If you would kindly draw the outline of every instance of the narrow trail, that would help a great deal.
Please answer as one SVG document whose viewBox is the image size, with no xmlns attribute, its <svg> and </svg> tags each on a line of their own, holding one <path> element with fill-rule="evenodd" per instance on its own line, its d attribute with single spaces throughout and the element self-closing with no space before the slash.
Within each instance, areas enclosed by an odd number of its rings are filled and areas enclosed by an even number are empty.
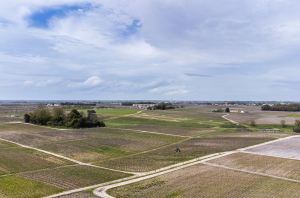
<svg viewBox="0 0 300 198">
<path fill-rule="evenodd" d="M 228 114 L 224 115 L 221 117 L 233 123 L 234 124 L 240 125 L 239 124 L 239 123 L 228 118 L 226 116 L 230 115 Z"/>
<path fill-rule="evenodd" d="M 121 128 L 108 127 L 106 128 L 111 128 L 115 129 L 124 130 L 133 131 L 141 133 L 149 133 L 163 135 L 178 137 L 182 137 L 187 138 L 192 136 L 186 136 L 178 135 L 170 134 L 155 132 L 145 131 L 133 129 L 129 129 L 125 128 L 127 129 Z"/>
</svg>

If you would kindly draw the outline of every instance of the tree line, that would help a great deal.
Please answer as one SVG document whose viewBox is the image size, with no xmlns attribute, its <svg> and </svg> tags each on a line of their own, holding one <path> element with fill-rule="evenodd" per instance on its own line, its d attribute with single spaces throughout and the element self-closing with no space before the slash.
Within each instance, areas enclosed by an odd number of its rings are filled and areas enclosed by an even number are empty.
<svg viewBox="0 0 300 198">
<path fill-rule="evenodd" d="M 267 105 L 263 105 L 261 108 L 261 110 L 279 111 L 300 111 L 300 104 L 292 104 L 288 105 L 284 104 L 278 104 L 273 106 Z"/>
<path fill-rule="evenodd" d="M 29 123 L 36 124 L 52 126 L 64 126 L 70 128 L 80 128 L 101 127 L 105 127 L 104 121 L 100 121 L 100 120 L 97 116 L 95 111 L 93 110 L 88 110 L 88 112 L 86 116 L 84 113 L 80 112 L 75 109 L 71 110 L 71 112 L 67 114 L 63 108 L 54 108 L 50 110 L 43 104 L 39 104 L 36 109 L 35 111 L 29 113 L 24 115 L 24 119 L 25 123 Z"/>
</svg>

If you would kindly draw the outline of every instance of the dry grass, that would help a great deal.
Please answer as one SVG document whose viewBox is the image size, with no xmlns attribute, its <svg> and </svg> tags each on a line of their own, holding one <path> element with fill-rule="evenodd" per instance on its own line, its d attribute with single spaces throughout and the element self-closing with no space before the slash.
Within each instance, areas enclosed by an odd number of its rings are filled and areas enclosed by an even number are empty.
<svg viewBox="0 0 300 198">
<path fill-rule="evenodd" d="M 270 140 L 270 138 L 250 138 L 230 137 L 225 138 L 192 138 L 174 145 L 168 146 L 152 151 L 136 155 L 125 157 L 120 158 L 112 160 L 107 160 L 99 162 L 94 162 L 95 165 L 98 165 L 116 169 L 130 171 L 148 171 L 158 169 L 170 165 L 192 159 L 206 155 L 247 146 Z M 181 151 L 180 153 L 176 153 L 175 150 L 178 145 Z"/>
<path fill-rule="evenodd" d="M 274 157 L 258 155 L 245 153 L 235 153 L 227 156 L 211 160 L 209 162 L 233 168 L 242 169 L 250 171 L 268 174 L 298 180 L 300 180 L 300 161 L 298 160 L 286 159 Z"/>
<path fill-rule="evenodd" d="M 19 174 L 24 177 L 49 184 L 65 190 L 69 190 L 98 184 L 118 179 L 131 176 L 131 174 L 129 174 L 108 170 L 94 167 L 86 166 L 71 166 L 67 167 L 52 169 Z"/>
<path fill-rule="evenodd" d="M 19 133 L 29 133 L 46 132 L 57 131 L 57 130 L 45 127 L 34 125 L 24 124 L 21 123 L 17 124 L 8 124 L 0 125 L 0 137 L 4 136 L 3 135 Z"/>
<path fill-rule="evenodd" d="M 106 191 L 111 195 L 118 198 L 122 197 L 126 198 L 127 197 L 133 198 L 137 197 L 150 198 L 159 198 L 163 197 L 167 198 L 176 197 L 250 197 L 299 197 L 300 195 L 299 189 L 300 185 L 299 183 L 292 182 L 256 175 L 225 169 L 207 166 L 205 165 L 197 165 L 159 176 L 155 178 L 115 188 Z"/>
<path fill-rule="evenodd" d="M 260 114 L 252 113 L 231 113 L 225 117 L 236 122 L 241 123 L 247 123 L 252 120 L 258 119 L 258 118 L 262 116 Z"/>
<path fill-rule="evenodd" d="M 300 154 L 299 149 L 300 151 L 300 146 L 299 141 L 300 143 L 300 137 L 295 137 L 287 139 L 286 139 L 272 143 L 265 145 L 260 146 L 250 149 L 247 150 L 247 151 L 256 153 L 264 155 L 268 155 L 278 157 L 300 159 Z"/>
<path fill-rule="evenodd" d="M 282 117 L 278 117 L 283 115 L 282 114 L 278 115 L 262 114 L 262 117 L 256 120 L 255 119 L 256 124 L 280 124 L 281 122 L 281 120 L 285 120 L 287 125 L 293 125 L 295 121 L 293 118 Z"/>
</svg>

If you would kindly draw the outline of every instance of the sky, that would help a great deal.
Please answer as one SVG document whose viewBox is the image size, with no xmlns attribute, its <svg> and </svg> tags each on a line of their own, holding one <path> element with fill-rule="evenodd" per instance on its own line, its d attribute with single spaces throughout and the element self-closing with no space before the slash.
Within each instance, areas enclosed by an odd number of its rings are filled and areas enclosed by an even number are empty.
<svg viewBox="0 0 300 198">
<path fill-rule="evenodd" d="M 274 100 L 299 101 L 300 66 L 300 0 L 216 0 L 212 1 L 202 0 L 117 0 L 53 0 L 49 1 L 27 0 L 0 1 L 0 100 L 171 100 Z"/>
</svg>

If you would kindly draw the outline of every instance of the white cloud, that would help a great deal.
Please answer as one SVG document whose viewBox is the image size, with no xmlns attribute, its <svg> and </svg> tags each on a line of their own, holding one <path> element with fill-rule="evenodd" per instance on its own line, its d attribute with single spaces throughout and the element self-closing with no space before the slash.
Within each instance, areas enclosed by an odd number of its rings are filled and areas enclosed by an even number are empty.
<svg viewBox="0 0 300 198">
<path fill-rule="evenodd" d="M 26 86 L 33 85 L 33 82 L 31 81 L 25 81 L 24 84 Z"/>
<path fill-rule="evenodd" d="M 190 91 L 185 88 L 187 87 L 183 86 L 164 86 L 166 87 L 161 87 L 155 88 L 151 90 L 150 89 L 150 93 L 153 93 L 167 95 L 185 95 L 190 93 Z"/>
<path fill-rule="evenodd" d="M 75 88 L 88 88 L 95 87 L 101 84 L 103 81 L 100 77 L 96 76 L 91 76 L 93 77 L 88 78 L 86 81 L 77 83 L 72 83 L 68 85 L 68 87 Z"/>
</svg>

